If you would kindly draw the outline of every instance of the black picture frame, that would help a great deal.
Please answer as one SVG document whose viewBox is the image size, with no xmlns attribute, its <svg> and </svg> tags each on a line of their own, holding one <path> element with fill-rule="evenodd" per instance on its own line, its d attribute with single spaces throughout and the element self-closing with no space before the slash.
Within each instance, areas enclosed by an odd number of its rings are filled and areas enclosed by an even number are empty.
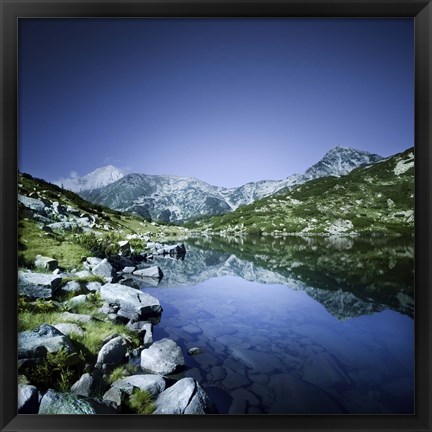
<svg viewBox="0 0 432 432">
<path fill-rule="evenodd" d="M 1 334 L 0 347 L 1 372 L 0 391 L 0 431 L 123 431 L 220 430 L 227 431 L 240 430 L 269 431 L 273 430 L 308 431 L 432 431 L 431 406 L 431 314 L 432 308 L 430 291 L 432 287 L 431 235 L 432 205 L 431 185 L 432 159 L 432 1 L 418 0 L 236 0 L 232 1 L 186 0 L 117 0 L 107 1 L 89 0 L 59 1 L 27 0 L 0 0 L 1 28 L 1 104 L 0 189 L 0 279 Z M 16 378 L 17 324 L 16 304 L 17 266 L 17 26 L 19 17 L 413 17 L 415 21 L 415 280 L 416 387 L 414 415 L 272 415 L 144 416 L 132 415 L 110 416 L 45 416 L 16 414 L 17 386 Z"/>
</svg>

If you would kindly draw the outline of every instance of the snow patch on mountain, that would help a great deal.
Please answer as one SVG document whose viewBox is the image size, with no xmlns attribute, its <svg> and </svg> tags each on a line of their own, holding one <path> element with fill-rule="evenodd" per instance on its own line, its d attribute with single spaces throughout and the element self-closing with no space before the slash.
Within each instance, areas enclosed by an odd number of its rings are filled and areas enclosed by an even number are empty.
<svg viewBox="0 0 432 432">
<path fill-rule="evenodd" d="M 80 192 L 85 190 L 90 191 L 110 184 L 124 177 L 125 173 L 121 170 L 111 165 L 110 165 L 97 169 L 82 177 L 78 176 L 76 172 L 71 172 L 71 176 L 68 178 L 61 178 L 53 183 L 66 189 L 76 192 Z"/>
</svg>

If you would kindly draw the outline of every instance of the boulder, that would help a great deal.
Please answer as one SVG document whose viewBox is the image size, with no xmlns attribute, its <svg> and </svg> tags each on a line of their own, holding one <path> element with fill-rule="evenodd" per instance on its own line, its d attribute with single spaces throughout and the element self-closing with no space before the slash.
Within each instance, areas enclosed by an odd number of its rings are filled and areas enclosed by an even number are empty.
<svg viewBox="0 0 432 432">
<path fill-rule="evenodd" d="M 87 299 L 86 295 L 85 294 L 81 294 L 72 298 L 66 302 L 67 307 L 72 308 L 83 304 L 86 303 Z"/>
<path fill-rule="evenodd" d="M 119 250 L 119 254 L 124 255 L 129 255 L 131 252 L 131 247 L 129 241 L 125 240 L 126 241 L 120 241 L 118 242 Z"/>
<path fill-rule="evenodd" d="M 93 318 L 91 315 L 81 314 L 72 313 L 68 312 L 65 312 L 60 315 L 61 320 L 68 321 L 78 323 L 87 323 L 93 320 Z"/>
<path fill-rule="evenodd" d="M 72 323 L 57 323 L 59 324 L 54 324 L 53 327 L 54 327 L 62 333 L 67 336 L 69 336 L 73 334 L 80 336 L 84 336 L 84 330 L 76 324 Z"/>
<path fill-rule="evenodd" d="M 206 393 L 194 379 L 188 377 L 180 380 L 171 387 L 160 393 L 155 402 L 156 408 L 153 414 L 203 414 L 215 412 L 214 406 Z"/>
<path fill-rule="evenodd" d="M 41 268 L 53 271 L 58 267 L 58 261 L 53 258 L 40 255 L 36 255 L 35 264 L 35 266 Z"/>
<path fill-rule="evenodd" d="M 184 244 L 179 245 L 165 246 L 164 247 L 165 251 L 171 255 L 171 256 L 178 255 L 183 255 L 186 253 L 186 249 Z"/>
<path fill-rule="evenodd" d="M 152 344 L 149 348 L 145 349 L 141 352 L 141 368 L 145 371 L 164 375 L 172 373 L 180 366 L 184 366 L 185 362 L 184 357 L 180 348 L 172 339 L 165 338 Z"/>
<path fill-rule="evenodd" d="M 81 293 L 85 292 L 85 285 L 80 283 L 81 282 L 74 281 L 70 281 L 66 283 L 61 289 L 63 292 L 72 293 Z"/>
<path fill-rule="evenodd" d="M 66 207 L 60 204 L 59 202 L 55 201 L 56 202 L 52 202 L 52 208 L 54 212 L 60 215 L 66 216 L 67 215 L 67 211 Z"/>
<path fill-rule="evenodd" d="M 164 391 L 166 386 L 165 381 L 162 376 L 158 375 L 148 374 L 142 375 L 134 375 L 115 381 L 112 385 L 113 388 L 117 388 L 130 396 L 135 388 L 149 392 L 153 397 Z"/>
<path fill-rule="evenodd" d="M 101 349 L 98 354 L 96 365 L 97 368 L 101 368 L 104 367 L 106 371 L 107 369 L 111 370 L 113 369 L 124 361 L 127 350 L 127 341 L 120 336 L 117 336 L 103 345 Z"/>
<path fill-rule="evenodd" d="M 29 197 L 22 195 L 18 194 L 18 202 L 22 204 L 27 208 L 42 215 L 46 216 L 46 212 L 45 209 L 46 205 L 45 204 L 42 200 Z"/>
<path fill-rule="evenodd" d="M 86 289 L 91 292 L 100 291 L 102 284 L 98 282 L 88 282 L 86 285 Z"/>
<path fill-rule="evenodd" d="M 71 388 L 71 392 L 78 395 L 90 397 L 96 395 L 101 385 L 101 381 L 99 377 L 95 377 L 95 376 L 88 373 L 84 373 L 80 378 Z"/>
<path fill-rule="evenodd" d="M 86 270 L 82 270 L 82 271 L 75 272 L 74 275 L 78 278 L 86 278 L 92 276 L 92 273 L 90 271 Z"/>
<path fill-rule="evenodd" d="M 192 356 L 195 355 L 201 354 L 202 352 L 202 350 L 198 347 L 193 347 L 188 350 L 188 354 Z"/>
<path fill-rule="evenodd" d="M 44 324 L 31 331 L 25 331 L 18 334 L 18 359 L 33 358 L 41 358 L 45 357 L 47 352 L 56 353 L 63 350 L 70 355 L 68 362 L 70 364 L 75 364 L 79 362 L 79 358 L 74 348 L 70 339 L 53 326 L 46 324 Z"/>
<path fill-rule="evenodd" d="M 125 394 L 121 389 L 113 387 L 112 387 L 108 390 L 107 390 L 103 396 L 103 400 L 105 400 L 115 404 L 116 406 L 120 407 L 122 404 L 125 398 Z"/>
<path fill-rule="evenodd" d="M 57 222 L 46 225 L 50 228 L 55 232 L 60 232 L 71 231 L 73 230 L 77 232 L 82 232 L 82 228 L 75 222 Z"/>
<path fill-rule="evenodd" d="M 163 273 L 161 269 L 157 266 L 153 266 L 148 268 L 136 270 L 132 273 L 136 276 L 153 278 L 157 279 L 161 279 L 163 277 Z"/>
<path fill-rule="evenodd" d="M 144 324 L 143 328 L 144 332 L 143 337 L 143 343 L 144 347 L 146 347 L 150 346 L 153 342 L 153 338 L 152 327 L 153 327 L 152 323 L 148 322 Z"/>
<path fill-rule="evenodd" d="M 111 307 L 118 306 L 119 308 L 117 314 L 128 319 L 136 321 L 142 320 L 150 316 L 161 314 L 162 309 L 158 300 L 150 295 L 124 285 L 118 284 L 104 284 L 101 288 L 100 292 L 101 298 L 107 302 Z"/>
<path fill-rule="evenodd" d="M 50 389 L 42 398 L 39 409 L 39 414 L 115 414 L 117 411 L 112 404 L 107 401 L 101 401 L 103 400 L 85 398 L 71 393 L 59 393 Z"/>
<path fill-rule="evenodd" d="M 24 385 L 18 384 L 18 414 L 38 414 L 39 404 L 38 392 L 37 388 L 31 385 Z"/>
<path fill-rule="evenodd" d="M 90 267 L 93 267 L 101 263 L 102 261 L 102 259 L 101 258 L 93 257 L 89 257 L 87 258 L 86 259 L 87 264 L 88 263 Z"/>
<path fill-rule="evenodd" d="M 110 278 L 114 275 L 114 271 L 111 265 L 106 258 L 96 265 L 92 267 L 92 273 L 99 276 L 106 278 Z"/>
<path fill-rule="evenodd" d="M 121 272 L 126 274 L 130 274 L 134 272 L 136 269 L 136 267 L 132 266 L 127 266 L 126 268 L 125 266 Z"/>
<path fill-rule="evenodd" d="M 18 273 L 18 286 L 19 294 L 31 299 L 43 298 L 47 299 L 52 297 L 52 293 L 60 284 L 62 280 L 61 276 L 46 274 L 20 271 Z"/>
</svg>

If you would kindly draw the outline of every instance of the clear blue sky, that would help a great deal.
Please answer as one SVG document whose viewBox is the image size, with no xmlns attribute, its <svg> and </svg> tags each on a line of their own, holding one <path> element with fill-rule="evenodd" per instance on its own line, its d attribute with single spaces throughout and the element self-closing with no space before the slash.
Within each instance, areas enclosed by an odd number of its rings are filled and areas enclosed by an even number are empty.
<svg viewBox="0 0 432 432">
<path fill-rule="evenodd" d="M 281 179 L 295 172 L 301 172 L 321 158 L 327 150 L 337 145 L 354 147 L 387 156 L 413 146 L 414 107 L 413 19 L 225 19 L 41 20 L 20 20 L 19 37 L 19 169 L 52 181 L 76 171 L 80 176 L 108 163 L 131 172 L 193 176 L 215 185 L 234 186 L 266 178 Z"/>
</svg>

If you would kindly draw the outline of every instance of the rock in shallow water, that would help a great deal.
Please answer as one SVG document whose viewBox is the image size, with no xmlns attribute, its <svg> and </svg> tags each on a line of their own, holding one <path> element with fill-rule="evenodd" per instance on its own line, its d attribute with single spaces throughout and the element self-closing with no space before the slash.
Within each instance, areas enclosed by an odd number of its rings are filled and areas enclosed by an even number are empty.
<svg viewBox="0 0 432 432">
<path fill-rule="evenodd" d="M 171 387 L 161 393 L 156 400 L 156 409 L 154 414 L 203 414 L 215 412 L 214 406 L 206 393 L 194 379 L 190 378 L 183 378 Z"/>
<path fill-rule="evenodd" d="M 133 394 L 133 389 L 136 388 L 149 392 L 153 397 L 164 391 L 166 386 L 165 381 L 162 376 L 158 375 L 146 374 L 141 375 L 133 375 L 119 380 L 114 382 L 112 386 L 113 388 L 117 388 L 121 390 L 125 393 L 129 395 Z"/>
<path fill-rule="evenodd" d="M 158 300 L 150 295 L 136 289 L 119 284 L 106 284 L 101 287 L 100 292 L 101 297 L 111 306 L 119 306 L 118 314 L 126 318 L 136 321 L 142 320 L 147 317 L 156 315 L 161 313 L 162 309 Z"/>
<path fill-rule="evenodd" d="M 146 371 L 164 375 L 174 372 L 179 366 L 184 366 L 185 362 L 184 357 L 180 348 L 172 339 L 165 338 L 154 343 L 149 348 L 145 349 L 141 352 L 141 368 Z"/>
</svg>

